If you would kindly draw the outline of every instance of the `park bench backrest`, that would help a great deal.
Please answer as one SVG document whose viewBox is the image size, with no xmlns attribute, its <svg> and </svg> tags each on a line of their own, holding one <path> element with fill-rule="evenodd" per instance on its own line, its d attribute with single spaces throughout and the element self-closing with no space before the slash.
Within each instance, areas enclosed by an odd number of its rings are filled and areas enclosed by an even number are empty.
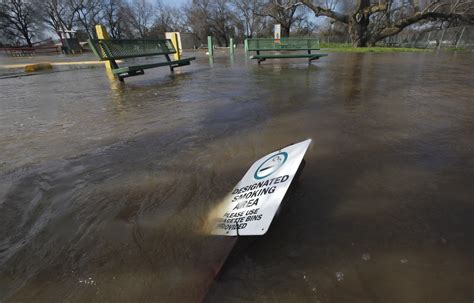
<svg viewBox="0 0 474 303">
<path fill-rule="evenodd" d="M 250 39 L 247 39 L 247 46 L 249 51 L 269 51 L 276 50 L 274 51 L 287 50 L 319 50 L 319 40 L 311 38 L 283 38 L 279 41 L 272 38 L 254 38 Z"/>
<path fill-rule="evenodd" d="M 170 39 L 155 39 L 151 40 L 135 39 L 94 39 L 90 39 L 89 42 L 91 48 L 96 55 L 103 60 L 110 60 L 150 56 L 172 54 L 177 53 Z"/>
</svg>

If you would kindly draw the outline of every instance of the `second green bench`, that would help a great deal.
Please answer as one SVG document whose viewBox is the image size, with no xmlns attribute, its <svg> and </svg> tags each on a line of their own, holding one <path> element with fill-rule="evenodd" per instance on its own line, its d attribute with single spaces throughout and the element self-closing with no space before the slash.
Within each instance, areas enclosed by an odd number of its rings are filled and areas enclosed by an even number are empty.
<svg viewBox="0 0 474 303">
<path fill-rule="evenodd" d="M 257 59 L 259 63 L 268 59 L 293 58 L 308 58 L 309 62 L 319 59 L 320 57 L 327 56 L 327 54 L 315 53 L 311 51 L 320 50 L 318 39 L 308 38 L 283 38 L 280 40 L 276 40 L 272 38 L 253 38 L 251 39 L 246 39 L 245 44 L 246 51 L 255 51 L 257 55 L 252 55 L 250 59 Z M 270 53 L 263 54 L 260 52 L 269 52 L 267 51 L 280 52 L 269 54 Z M 304 51 L 307 53 L 290 53 L 295 51 Z"/>
</svg>

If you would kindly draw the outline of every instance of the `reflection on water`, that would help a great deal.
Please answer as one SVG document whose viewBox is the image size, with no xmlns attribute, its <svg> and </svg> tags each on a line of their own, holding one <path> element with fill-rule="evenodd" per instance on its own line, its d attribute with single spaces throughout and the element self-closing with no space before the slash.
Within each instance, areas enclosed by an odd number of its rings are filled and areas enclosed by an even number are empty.
<svg viewBox="0 0 474 303">
<path fill-rule="evenodd" d="M 228 55 L 216 55 L 211 66 L 204 54 L 189 66 L 170 74 L 168 68 L 148 70 L 144 76 L 126 79 L 125 84 L 109 80 L 99 68 L 20 78 L 0 80 L 0 89 L 5 96 L 0 104 L 0 300 L 7 302 L 199 302 L 204 296 L 222 260 L 233 244 L 232 239 L 207 236 L 203 229 L 207 216 L 256 159 L 279 147 L 311 137 L 315 145 L 307 152 L 305 169 L 285 208 L 265 236 L 238 242 L 217 281 L 213 283 L 205 302 L 473 302 L 473 273 L 474 213 L 472 179 L 474 172 L 473 120 L 472 59 L 469 55 L 429 54 L 333 54 L 312 65 L 300 60 L 276 60 L 258 65 L 238 53 L 232 61 Z"/>
</svg>

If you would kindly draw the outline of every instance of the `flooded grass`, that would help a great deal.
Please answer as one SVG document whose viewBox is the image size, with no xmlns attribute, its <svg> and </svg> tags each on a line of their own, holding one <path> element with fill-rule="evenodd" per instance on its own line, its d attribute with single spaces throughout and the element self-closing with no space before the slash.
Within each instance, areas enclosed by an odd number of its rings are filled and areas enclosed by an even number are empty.
<svg viewBox="0 0 474 303">
<path fill-rule="evenodd" d="M 69 69 L 35 76 L 0 79 L 0 89 L 4 95 L 0 104 L 0 296 L 1 302 L 288 302 L 471 302 L 473 298 L 474 212 L 472 180 L 474 169 L 472 66 L 474 59 L 470 53 L 332 53 L 309 66 L 305 59 L 276 60 L 258 65 L 240 52 L 233 58 L 220 51 L 212 62 L 201 52 L 194 63 L 171 74 L 167 68 L 148 70 L 144 76 L 127 78 L 125 84 L 109 79 L 102 68 Z M 215 282 L 213 277 L 234 244 L 229 238 L 208 236 L 206 224 L 220 203 L 256 159 L 273 150 L 308 138 L 315 144 L 306 154 L 306 165 L 286 205 L 265 236 L 245 239 L 236 246 Z"/>
<path fill-rule="evenodd" d="M 330 52 L 339 52 L 362 53 L 379 53 L 414 52 L 431 52 L 433 49 L 416 48 L 394 47 L 354 47 L 350 44 L 346 43 L 330 43 L 320 42 L 320 46 L 322 50 Z"/>
</svg>

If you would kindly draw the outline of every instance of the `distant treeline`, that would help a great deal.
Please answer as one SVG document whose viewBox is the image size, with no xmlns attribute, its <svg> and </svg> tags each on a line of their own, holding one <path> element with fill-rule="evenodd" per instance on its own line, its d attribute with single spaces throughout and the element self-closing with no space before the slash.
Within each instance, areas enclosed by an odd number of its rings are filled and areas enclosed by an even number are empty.
<svg viewBox="0 0 474 303">
<path fill-rule="evenodd" d="M 354 46 L 362 46 L 373 45 L 408 28 L 415 30 L 439 29 L 468 24 L 474 24 L 474 0 L 360 0 L 356 1 L 330 0 L 190 0 L 179 7 L 173 6 L 160 0 L 0 0 L 0 45 L 32 45 L 50 32 L 56 33 L 59 39 L 61 33 L 74 31 L 85 37 L 95 37 L 94 25 L 105 24 L 112 38 L 150 38 L 163 37 L 164 32 L 170 31 L 189 32 L 195 33 L 201 41 L 205 41 L 208 35 L 214 36 L 219 45 L 227 46 L 230 37 L 234 37 L 238 42 L 247 37 L 271 37 L 274 24 L 281 24 L 282 36 L 305 36 L 318 35 L 348 37 Z"/>
</svg>

